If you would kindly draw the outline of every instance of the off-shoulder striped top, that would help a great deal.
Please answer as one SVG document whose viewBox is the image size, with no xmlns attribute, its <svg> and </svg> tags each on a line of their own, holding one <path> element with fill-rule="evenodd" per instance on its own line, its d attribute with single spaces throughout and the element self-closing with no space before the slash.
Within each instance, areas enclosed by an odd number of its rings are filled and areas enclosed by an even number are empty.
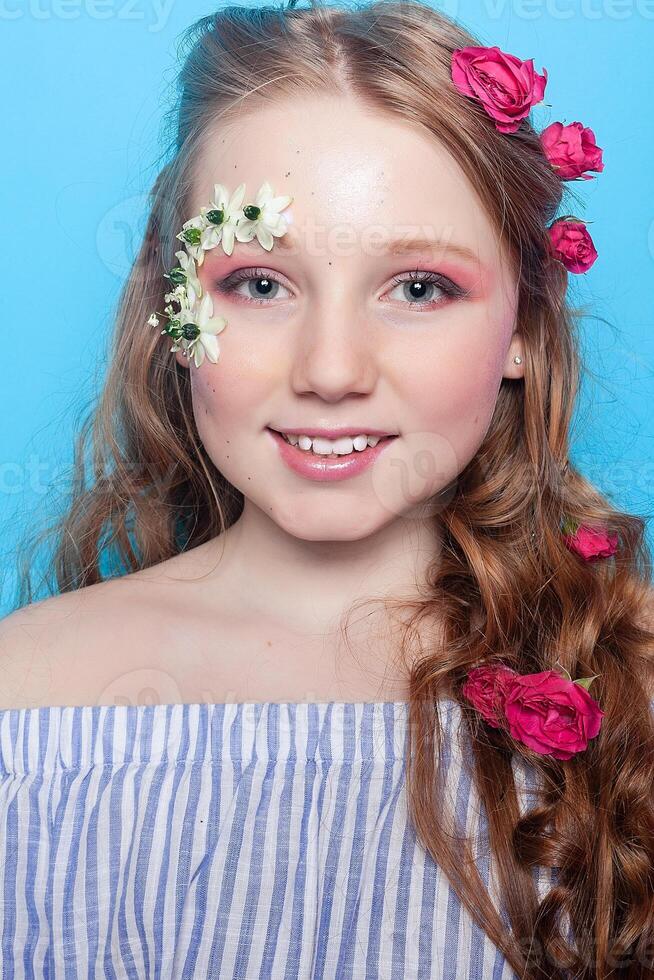
<svg viewBox="0 0 654 980">
<path fill-rule="evenodd" d="M 516 975 L 501 953 L 475 925 L 437 865 L 418 841 L 407 815 L 404 762 L 408 733 L 407 702 L 244 702 L 25 708 L 0 710 L 0 823 L 2 978 L 62 978 L 101 977 L 168 980 L 187 978 L 320 978 L 392 980 L 508 980 Z M 485 815 L 473 787 L 459 705 L 446 699 L 441 710 L 445 731 L 446 790 L 461 826 L 479 839 L 474 860 L 496 900 L 494 863 L 488 849 Z M 527 763 L 513 761 L 522 810 L 527 806 L 534 775 Z M 557 870 L 534 869 L 534 878 L 541 897 L 552 887 Z"/>
</svg>

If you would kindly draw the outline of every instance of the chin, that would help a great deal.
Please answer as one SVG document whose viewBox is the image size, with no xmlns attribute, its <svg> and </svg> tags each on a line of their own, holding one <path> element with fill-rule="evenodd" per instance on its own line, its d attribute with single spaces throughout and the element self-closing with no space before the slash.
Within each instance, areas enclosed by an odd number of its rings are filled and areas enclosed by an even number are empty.
<svg viewBox="0 0 654 980">
<path fill-rule="evenodd" d="M 377 532 L 393 520 L 394 516 L 377 507 L 366 506 L 362 500 L 360 507 L 354 507 L 351 501 L 344 501 L 341 506 L 326 507 L 321 504 L 294 500 L 289 505 L 277 503 L 265 508 L 266 513 L 283 530 L 299 539 L 309 541 L 356 541 L 364 539 Z"/>
</svg>

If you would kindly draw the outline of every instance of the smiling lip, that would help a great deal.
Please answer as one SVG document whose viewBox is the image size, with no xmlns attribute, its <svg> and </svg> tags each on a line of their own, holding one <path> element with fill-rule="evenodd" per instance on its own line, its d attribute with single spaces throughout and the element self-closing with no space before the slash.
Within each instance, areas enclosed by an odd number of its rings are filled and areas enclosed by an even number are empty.
<svg viewBox="0 0 654 980">
<path fill-rule="evenodd" d="M 315 428 L 311 427 L 303 428 L 278 428 L 269 427 L 274 431 L 286 434 L 299 435 L 307 435 L 311 437 L 320 437 L 332 439 L 336 439 L 347 436 L 353 437 L 362 434 L 383 437 L 397 434 L 378 429 L 365 427 L 357 428 Z"/>
<path fill-rule="evenodd" d="M 288 443 L 280 433 L 268 426 L 267 431 L 276 444 L 283 462 L 297 474 L 313 481 L 322 482 L 343 480 L 361 473 L 370 466 L 396 437 L 392 436 L 380 439 L 376 446 L 371 447 L 335 458 L 317 455 Z"/>
</svg>

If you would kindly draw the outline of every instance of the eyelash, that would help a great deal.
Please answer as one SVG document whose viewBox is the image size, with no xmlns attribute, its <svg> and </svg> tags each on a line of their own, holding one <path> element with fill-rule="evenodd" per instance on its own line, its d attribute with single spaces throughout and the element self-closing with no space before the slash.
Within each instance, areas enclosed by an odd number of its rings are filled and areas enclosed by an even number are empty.
<svg viewBox="0 0 654 980">
<path fill-rule="evenodd" d="M 467 295 L 466 291 L 450 280 L 438 274 L 425 270 L 416 269 L 407 276 L 398 276 L 393 278 L 393 288 L 406 282 L 422 282 L 435 285 L 445 294 L 446 300 L 442 299 L 433 302 L 407 301 L 407 305 L 432 310 L 442 305 L 448 300 L 462 297 Z M 224 294 L 235 293 L 238 286 L 245 282 L 262 278 L 285 285 L 261 268 L 251 268 L 237 271 L 223 280 L 216 283 L 216 288 Z M 244 301 L 257 305 L 269 305 L 268 300 L 249 297 Z"/>
</svg>

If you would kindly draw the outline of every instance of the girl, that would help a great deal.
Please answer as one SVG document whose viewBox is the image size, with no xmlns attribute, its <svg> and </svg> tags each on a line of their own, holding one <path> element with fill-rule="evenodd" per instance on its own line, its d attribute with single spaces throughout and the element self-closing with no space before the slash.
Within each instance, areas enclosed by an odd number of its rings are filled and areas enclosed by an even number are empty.
<svg viewBox="0 0 654 980">
<path fill-rule="evenodd" d="M 0 746 L 3 976 L 505 978 L 651 977 L 654 936 L 654 847 L 651 572 L 642 519 L 616 510 L 569 462 L 569 430 L 580 374 L 576 312 L 565 299 L 568 275 L 586 272 L 598 255 L 584 223 L 560 209 L 566 180 L 591 179 L 604 168 L 594 133 L 580 122 L 533 130 L 529 110 L 544 99 L 547 71 L 496 47 L 484 48 L 447 18 L 420 3 L 383 0 L 362 7 L 230 7 L 195 24 L 181 75 L 170 158 L 153 186 L 147 231 L 120 302 L 108 376 L 99 405 L 80 442 L 74 498 L 57 531 L 54 596 L 35 603 L 28 570 L 18 609 L 2 623 Z M 87 436 L 93 451 L 93 479 L 84 472 Z"/>
</svg>

